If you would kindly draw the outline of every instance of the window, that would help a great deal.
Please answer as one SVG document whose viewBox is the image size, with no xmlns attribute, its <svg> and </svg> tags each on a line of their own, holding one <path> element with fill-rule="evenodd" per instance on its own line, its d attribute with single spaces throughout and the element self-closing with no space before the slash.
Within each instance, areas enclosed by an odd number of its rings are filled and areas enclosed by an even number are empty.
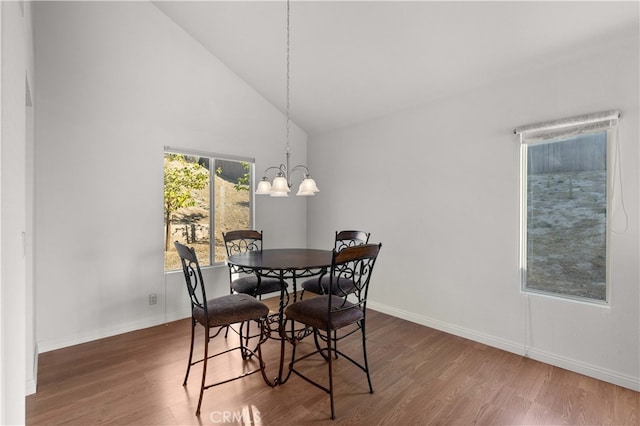
<svg viewBox="0 0 640 426">
<path fill-rule="evenodd" d="M 229 157 L 175 150 L 171 150 L 164 153 L 164 213 L 165 271 L 180 269 L 181 265 L 173 244 L 176 240 L 195 248 L 199 260 L 202 266 L 212 265 L 224 262 L 227 255 L 221 233 L 234 229 L 248 229 L 253 227 L 252 214 L 253 197 L 251 188 L 253 164 L 253 160 L 234 159 Z"/>
<path fill-rule="evenodd" d="M 608 145 L 613 127 L 617 122 L 617 112 L 598 115 L 595 123 L 587 119 L 594 116 L 579 117 L 545 125 L 534 125 L 516 132 L 521 134 L 522 224 L 521 255 L 522 287 L 524 291 L 550 294 L 569 298 L 600 302 L 607 302 L 608 164 Z"/>
</svg>

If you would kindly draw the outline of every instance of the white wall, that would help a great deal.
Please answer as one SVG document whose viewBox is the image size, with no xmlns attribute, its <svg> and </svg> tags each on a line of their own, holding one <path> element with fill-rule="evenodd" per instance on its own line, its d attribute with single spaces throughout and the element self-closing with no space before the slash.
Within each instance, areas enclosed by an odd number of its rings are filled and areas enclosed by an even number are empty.
<svg viewBox="0 0 640 426">
<path fill-rule="evenodd" d="M 25 113 L 25 169 L 26 173 L 25 180 L 25 203 L 26 214 L 25 218 L 26 274 L 25 336 L 26 342 L 26 395 L 36 393 L 37 375 L 37 346 L 35 330 L 35 303 L 34 256 L 35 234 L 34 228 L 35 200 L 35 130 L 34 126 L 35 116 L 33 101 L 33 95 L 36 91 L 35 82 L 35 73 L 32 2 L 23 2 L 24 16 L 23 23 L 24 41 L 26 61 L 27 82 L 25 86 L 25 100 L 26 104 Z"/>
<path fill-rule="evenodd" d="M 356 126 L 309 138 L 309 156 L 316 180 L 322 185 L 322 198 L 309 200 L 308 238 L 310 246 L 330 246 L 334 229 L 359 228 L 372 232 L 371 240 L 383 242 L 370 296 L 372 308 L 508 350 L 639 390 L 640 386 L 639 313 L 639 129 L 639 44 L 637 38 L 623 41 L 607 51 L 593 52 L 569 63 L 550 66 L 544 71 L 524 75 Z M 625 233 L 611 235 L 611 304 L 607 307 L 520 293 L 518 262 L 519 236 L 519 144 L 512 131 L 518 125 L 617 108 L 621 109 L 620 134 L 624 200 L 630 223 Z"/>
<path fill-rule="evenodd" d="M 149 2 L 39 2 L 35 7 L 37 82 L 36 155 L 36 222 L 37 340 L 41 352 L 190 315 L 182 273 L 163 275 L 163 146 L 169 146 L 256 158 L 257 174 L 269 165 L 280 163 L 284 157 L 285 118 L 275 109 Z M 306 200 L 294 197 L 282 200 L 256 197 L 256 229 L 263 229 L 271 247 L 306 245 Z M 207 269 L 205 278 L 211 296 L 229 293 L 227 267 Z M 291 141 L 294 164 L 306 161 L 306 134 L 294 126 Z M 158 305 L 148 306 L 148 294 L 158 293 Z"/>
<path fill-rule="evenodd" d="M 27 177 L 26 159 L 27 141 L 33 130 L 26 127 L 32 124 L 27 118 L 26 95 L 26 81 L 33 85 L 33 41 L 31 35 L 31 24 L 30 5 L 16 2 L 1 2 L 0 7 L 0 37 L 1 41 L 0 72 L 1 105 L 0 178 L 0 380 L 0 424 L 23 424 L 25 419 L 25 393 L 30 379 L 33 383 L 34 343 L 32 329 L 32 284 L 27 280 L 25 252 L 31 247 L 24 247 L 31 235 L 25 235 L 32 230 L 26 225 L 27 209 L 27 187 L 33 183 Z"/>
</svg>

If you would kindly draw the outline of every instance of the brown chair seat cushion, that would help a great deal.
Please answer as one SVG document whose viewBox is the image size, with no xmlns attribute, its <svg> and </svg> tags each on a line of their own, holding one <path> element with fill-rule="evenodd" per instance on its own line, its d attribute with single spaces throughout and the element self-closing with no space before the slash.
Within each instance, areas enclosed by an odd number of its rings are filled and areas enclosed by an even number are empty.
<svg viewBox="0 0 640 426">
<path fill-rule="evenodd" d="M 237 293 L 250 294 L 254 294 L 258 283 L 258 278 L 255 276 L 246 276 L 234 280 L 231 285 L 232 290 Z M 261 281 L 259 291 L 256 295 L 260 295 L 275 292 L 279 292 L 281 289 L 281 283 L 279 279 L 275 278 L 262 278 Z M 287 285 L 285 282 L 285 288 Z"/>
<path fill-rule="evenodd" d="M 325 275 L 320 278 L 315 278 L 304 281 L 301 286 L 305 290 L 317 294 L 329 294 L 330 277 L 329 275 Z M 333 283 L 332 294 L 337 295 L 341 295 L 353 293 L 355 289 L 355 283 L 351 280 L 342 278 L 338 281 Z"/>
<path fill-rule="evenodd" d="M 207 302 L 208 320 L 209 327 L 214 327 L 242 322 L 248 320 L 254 320 L 262 318 L 268 315 L 269 309 L 265 304 L 257 300 L 252 296 L 245 294 L 233 294 L 211 299 Z M 193 316 L 198 322 L 204 326 L 207 322 L 203 309 L 196 306 L 193 310 Z"/>
<path fill-rule="evenodd" d="M 329 325 L 328 312 L 328 297 L 332 297 L 332 308 L 340 306 L 343 302 L 343 298 L 336 296 L 330 296 L 326 295 L 303 300 L 292 304 L 285 308 L 285 314 L 287 318 L 300 322 L 321 330 L 335 330 L 354 323 L 364 318 L 364 315 L 359 306 L 347 301 L 343 307 L 348 309 L 333 312 L 331 316 L 331 322 Z"/>
</svg>

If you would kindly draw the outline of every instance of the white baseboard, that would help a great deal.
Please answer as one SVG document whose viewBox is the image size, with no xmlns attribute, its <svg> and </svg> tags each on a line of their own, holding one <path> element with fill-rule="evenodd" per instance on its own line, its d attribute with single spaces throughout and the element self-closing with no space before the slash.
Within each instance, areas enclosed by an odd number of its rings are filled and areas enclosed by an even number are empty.
<svg viewBox="0 0 640 426">
<path fill-rule="evenodd" d="M 190 317 L 191 313 L 187 311 L 163 314 L 141 320 L 123 324 L 116 327 L 108 327 L 103 329 L 68 337 L 46 340 L 38 342 L 38 346 L 41 354 L 42 353 L 104 338 L 133 331 L 155 326 L 163 324 L 181 319 Z"/>
<path fill-rule="evenodd" d="M 25 396 L 31 395 L 36 393 L 37 389 L 38 360 L 39 352 L 37 343 L 35 342 L 33 352 L 34 356 L 32 368 L 32 376 L 26 378 L 25 389 Z"/>
<path fill-rule="evenodd" d="M 28 379 L 26 382 L 25 391 L 25 396 L 28 396 L 36 393 L 37 386 L 36 381 L 32 379 Z"/>
<path fill-rule="evenodd" d="M 369 301 L 367 306 L 374 310 L 448 333 L 513 353 L 561 368 L 617 385 L 636 391 L 640 391 L 640 378 L 626 375 L 603 368 L 560 356 L 555 354 L 535 349 L 530 347 L 526 348 L 519 342 L 514 342 L 448 323 L 440 321 L 385 305 Z"/>
<path fill-rule="evenodd" d="M 640 378 L 635 378 L 631 376 L 625 375 L 606 369 L 572 359 L 565 358 L 554 354 L 532 348 L 528 348 L 528 357 L 535 360 L 558 367 L 594 378 L 640 392 Z"/>
</svg>

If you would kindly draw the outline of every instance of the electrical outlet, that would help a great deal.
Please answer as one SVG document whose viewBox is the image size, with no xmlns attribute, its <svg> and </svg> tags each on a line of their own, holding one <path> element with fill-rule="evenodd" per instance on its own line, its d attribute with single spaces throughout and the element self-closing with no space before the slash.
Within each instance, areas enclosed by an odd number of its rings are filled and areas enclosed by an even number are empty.
<svg viewBox="0 0 640 426">
<path fill-rule="evenodd" d="M 149 294 L 149 305 L 153 305 L 157 304 L 157 294 Z"/>
</svg>

